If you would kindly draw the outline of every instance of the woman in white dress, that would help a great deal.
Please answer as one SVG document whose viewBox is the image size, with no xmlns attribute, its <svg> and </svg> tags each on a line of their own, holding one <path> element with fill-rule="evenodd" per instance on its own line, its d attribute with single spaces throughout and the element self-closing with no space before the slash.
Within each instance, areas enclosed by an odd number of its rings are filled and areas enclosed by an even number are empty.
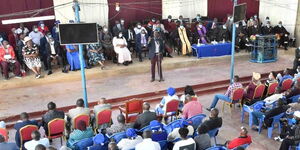
<svg viewBox="0 0 300 150">
<path fill-rule="evenodd" d="M 127 49 L 127 44 L 126 40 L 123 36 L 122 32 L 119 32 L 118 37 L 114 37 L 113 39 L 113 43 L 114 49 L 118 56 L 118 63 L 122 64 L 126 66 L 130 63 L 132 63 L 131 54 L 128 48 Z"/>
</svg>

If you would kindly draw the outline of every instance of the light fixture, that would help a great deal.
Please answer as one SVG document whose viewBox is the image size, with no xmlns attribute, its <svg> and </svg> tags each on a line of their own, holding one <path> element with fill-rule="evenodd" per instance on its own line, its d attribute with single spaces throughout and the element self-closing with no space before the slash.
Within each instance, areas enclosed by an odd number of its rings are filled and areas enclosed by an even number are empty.
<svg viewBox="0 0 300 150">
<path fill-rule="evenodd" d="M 120 5 L 117 1 L 116 6 L 116 11 L 120 11 Z"/>
</svg>

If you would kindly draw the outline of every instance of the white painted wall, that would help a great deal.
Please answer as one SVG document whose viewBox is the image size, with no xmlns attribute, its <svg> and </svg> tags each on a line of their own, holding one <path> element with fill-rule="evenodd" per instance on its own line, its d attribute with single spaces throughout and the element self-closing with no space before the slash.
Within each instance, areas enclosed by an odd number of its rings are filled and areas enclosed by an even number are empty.
<svg viewBox="0 0 300 150">
<path fill-rule="evenodd" d="M 91 23 L 95 22 L 100 24 L 101 25 L 108 25 L 108 4 L 107 0 L 79 0 L 80 8 L 81 9 L 80 14 L 80 19 L 82 22 Z M 71 20 L 75 20 L 74 13 L 72 8 L 73 4 L 69 4 L 69 5 L 58 7 L 54 9 L 55 13 L 56 19 L 61 21 L 61 23 L 68 23 L 70 19 Z M 54 6 L 74 1 L 72 0 L 53 0 Z M 85 3 L 98 3 L 96 4 L 83 4 Z M 102 4 L 97 4 L 100 3 Z"/>
<path fill-rule="evenodd" d="M 172 15 L 173 20 L 174 19 L 179 17 L 179 15 L 183 15 L 184 18 L 188 18 L 192 19 L 196 17 L 197 14 L 199 14 L 202 16 L 207 16 L 208 0 L 162 0 L 162 18 L 165 19 L 169 16 L 167 15 Z"/>
<path fill-rule="evenodd" d="M 283 26 L 290 32 L 292 38 L 293 35 L 294 37 L 294 33 L 296 24 L 297 12 L 298 4 L 298 0 L 260 0 L 260 4 L 259 13 L 260 20 L 264 21 L 267 16 L 269 16 L 271 21 L 272 26 L 273 26 L 277 25 L 279 21 L 282 21 L 283 22 Z"/>
</svg>

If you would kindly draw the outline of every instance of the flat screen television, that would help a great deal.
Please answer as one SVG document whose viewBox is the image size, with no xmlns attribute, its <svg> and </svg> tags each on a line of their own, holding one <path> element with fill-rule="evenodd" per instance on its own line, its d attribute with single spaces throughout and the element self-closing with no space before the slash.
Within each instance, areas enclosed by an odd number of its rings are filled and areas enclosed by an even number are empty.
<svg viewBox="0 0 300 150">
<path fill-rule="evenodd" d="M 247 6 L 246 3 L 242 3 L 244 4 L 240 4 L 234 7 L 234 21 L 235 23 L 241 21 L 245 19 Z"/>
</svg>

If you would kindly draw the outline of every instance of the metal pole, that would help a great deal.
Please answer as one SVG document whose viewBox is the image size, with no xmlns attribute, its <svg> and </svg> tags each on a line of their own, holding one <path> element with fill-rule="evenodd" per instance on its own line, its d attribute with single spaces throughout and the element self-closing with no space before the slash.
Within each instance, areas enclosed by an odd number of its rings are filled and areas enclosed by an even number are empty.
<svg viewBox="0 0 300 150">
<path fill-rule="evenodd" d="M 235 49 L 236 29 L 235 23 L 233 21 L 232 28 L 232 38 L 231 47 L 232 45 L 231 50 L 231 61 L 230 76 L 230 81 L 231 85 L 233 83 L 234 73 L 234 61 Z M 234 0 L 233 10 L 233 14 L 234 14 L 234 8 L 237 4 L 237 0 Z M 235 16 L 231 16 L 233 17 Z"/>
<path fill-rule="evenodd" d="M 87 93 L 86 84 L 85 70 L 83 54 L 83 49 L 82 44 L 80 44 L 78 45 L 79 49 L 79 55 L 81 70 L 82 84 L 83 92 L 83 96 L 85 107 L 88 107 L 88 105 Z M 79 4 L 77 0 L 72 1 L 74 2 L 75 14 L 75 19 L 76 23 L 79 23 L 80 21 L 79 8 Z"/>
</svg>

